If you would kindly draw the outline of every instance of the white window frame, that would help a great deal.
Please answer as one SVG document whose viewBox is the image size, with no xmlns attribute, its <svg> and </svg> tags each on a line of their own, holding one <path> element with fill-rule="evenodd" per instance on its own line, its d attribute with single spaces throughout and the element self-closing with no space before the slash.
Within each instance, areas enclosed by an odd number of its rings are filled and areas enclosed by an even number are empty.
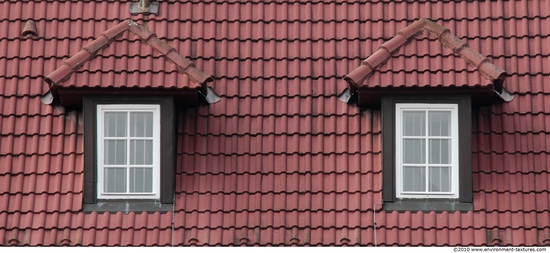
<svg viewBox="0 0 550 253">
<path fill-rule="evenodd" d="M 160 199 L 160 105 L 156 104 L 101 104 L 97 106 L 97 169 L 97 199 Z M 104 166 L 104 140 L 104 118 L 106 112 L 153 112 L 153 162 L 152 160 L 153 174 L 152 193 L 132 193 L 128 192 L 124 193 L 108 193 L 104 192 Z M 128 121 L 128 136 L 129 134 L 130 121 Z M 130 165 L 127 164 L 127 174 L 129 170 Z M 127 148 L 127 156 L 129 156 L 129 148 Z M 130 180 L 128 173 L 127 175 L 127 180 Z M 128 141 L 133 137 L 127 137 Z M 126 186 L 129 187 L 129 181 Z"/>
<path fill-rule="evenodd" d="M 454 199 L 459 198 L 459 149 L 458 120 L 458 104 L 401 103 L 395 103 L 395 109 L 396 135 L 395 142 L 396 148 L 395 152 L 396 176 L 396 198 L 437 198 Z M 403 112 L 408 111 L 451 111 L 451 131 L 450 135 L 451 145 L 451 160 L 450 164 L 451 170 L 451 192 L 428 192 L 429 178 L 429 173 L 426 173 L 426 192 L 404 192 L 403 189 L 403 147 L 403 126 L 402 124 Z M 425 152 L 426 156 L 424 164 L 419 164 L 427 169 L 431 165 L 435 165 L 429 164 L 428 156 L 429 145 L 426 141 Z M 426 129 L 426 140 L 431 137 L 428 134 L 428 117 L 426 112 L 426 121 L 425 125 Z"/>
</svg>

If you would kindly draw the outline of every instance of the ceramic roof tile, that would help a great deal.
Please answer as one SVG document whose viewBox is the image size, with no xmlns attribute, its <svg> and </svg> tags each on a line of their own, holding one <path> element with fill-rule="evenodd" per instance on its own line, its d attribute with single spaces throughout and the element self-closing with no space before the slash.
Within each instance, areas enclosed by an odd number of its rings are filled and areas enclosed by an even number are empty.
<svg viewBox="0 0 550 253">
<path fill-rule="evenodd" d="M 128 11 L 130 1 L 22 1 L 9 0 L 0 2 L 0 245 L 77 245 L 166 246 L 172 244 L 185 246 L 294 245 L 426 246 L 445 245 L 493 246 L 550 246 L 550 215 L 548 135 L 550 108 L 547 104 L 550 43 L 550 4 L 544 1 L 359 1 L 174 1 L 161 1 L 159 16 L 131 17 Z M 419 36 L 402 46 L 403 39 L 390 40 L 402 29 L 420 18 L 427 18 L 445 27 L 476 51 L 507 72 L 506 88 L 516 96 L 512 102 L 474 108 L 472 133 L 473 149 L 474 210 L 469 212 L 397 213 L 382 210 L 381 112 L 375 109 L 362 110 L 339 102 L 336 95 L 347 86 L 343 78 L 382 46 L 395 49 L 391 59 L 370 78 L 382 86 L 388 80 L 395 86 L 428 85 L 488 85 L 475 68 L 428 36 Z M 43 80 L 73 55 L 95 55 L 62 84 L 70 86 L 122 86 L 141 87 L 176 86 L 190 81 L 177 67 L 135 35 L 125 32 L 106 47 L 102 33 L 132 17 L 155 33 L 154 45 L 173 61 L 182 61 L 173 51 L 186 56 L 201 70 L 214 76 L 213 86 L 223 99 L 207 107 L 185 109 L 179 113 L 175 213 L 82 213 L 83 173 L 83 119 L 80 110 L 67 111 L 42 104 L 39 97 L 50 88 Z M 34 20 L 38 37 L 20 37 L 27 20 Z M 164 42 L 176 50 L 166 49 Z"/>
<path fill-rule="evenodd" d="M 35 36 L 39 35 L 37 33 L 36 26 L 35 22 L 32 20 L 27 20 L 25 23 L 25 25 L 22 30 L 21 35 L 21 36 L 26 37 Z"/>
</svg>

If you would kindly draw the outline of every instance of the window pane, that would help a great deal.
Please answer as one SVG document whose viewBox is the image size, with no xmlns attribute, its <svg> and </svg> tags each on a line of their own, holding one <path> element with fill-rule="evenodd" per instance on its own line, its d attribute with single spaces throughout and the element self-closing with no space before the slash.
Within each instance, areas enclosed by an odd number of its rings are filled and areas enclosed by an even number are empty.
<svg viewBox="0 0 550 253">
<path fill-rule="evenodd" d="M 452 182 L 451 178 L 450 167 L 430 167 L 429 173 L 429 191 L 434 192 L 450 192 L 451 190 L 451 182 Z"/>
<path fill-rule="evenodd" d="M 403 135 L 406 136 L 424 136 L 425 134 L 425 112 L 423 111 L 407 111 L 403 112 Z"/>
<path fill-rule="evenodd" d="M 433 112 L 429 112 L 428 120 L 429 124 L 429 135 L 432 136 L 450 136 L 451 129 L 451 112 L 449 111 L 431 111 Z"/>
<path fill-rule="evenodd" d="M 130 115 L 131 137 L 152 137 L 153 135 L 153 112 L 132 112 Z"/>
<path fill-rule="evenodd" d="M 403 142 L 403 163 L 414 164 L 421 164 L 425 163 L 425 140 L 423 139 L 404 139 Z"/>
<path fill-rule="evenodd" d="M 104 164 L 109 165 L 125 165 L 126 163 L 127 158 L 126 149 L 127 149 L 126 145 L 126 140 L 105 140 L 104 143 Z"/>
<path fill-rule="evenodd" d="M 153 159 L 153 141 L 151 140 L 131 140 L 130 145 L 130 164 L 135 165 L 152 165 Z"/>
<path fill-rule="evenodd" d="M 126 168 L 105 168 L 104 175 L 104 191 L 107 193 L 125 193 L 126 191 Z"/>
<path fill-rule="evenodd" d="M 153 175 L 152 168 L 144 168 L 134 167 L 130 169 L 130 192 L 139 193 L 149 193 L 153 192 L 153 185 L 152 187 Z"/>
<path fill-rule="evenodd" d="M 104 131 L 105 137 L 126 137 L 127 135 L 127 113 L 125 112 L 105 112 L 104 117 Z"/>
<path fill-rule="evenodd" d="M 425 192 L 426 181 L 425 174 L 425 168 L 423 167 L 418 167 L 404 166 L 403 169 L 403 191 L 406 192 Z"/>
<path fill-rule="evenodd" d="M 450 164 L 451 141 L 448 139 L 432 139 L 430 140 L 429 141 L 429 163 L 432 164 Z"/>
</svg>

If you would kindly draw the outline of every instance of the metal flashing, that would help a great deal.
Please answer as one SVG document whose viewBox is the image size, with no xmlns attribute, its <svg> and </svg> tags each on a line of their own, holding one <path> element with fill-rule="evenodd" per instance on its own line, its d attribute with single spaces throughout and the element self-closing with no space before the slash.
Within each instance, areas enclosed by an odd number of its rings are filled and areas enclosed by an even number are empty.
<svg viewBox="0 0 550 253">
<path fill-rule="evenodd" d="M 511 102 L 514 98 L 516 96 L 510 93 L 505 89 L 503 87 L 502 92 L 494 91 L 496 95 L 502 99 L 502 100 L 506 102 Z"/>
<path fill-rule="evenodd" d="M 350 88 L 345 88 L 337 97 L 338 100 L 343 102 L 345 103 L 347 103 L 351 100 L 352 96 L 357 92 L 355 92 L 352 94 L 350 90 Z"/>
<path fill-rule="evenodd" d="M 159 2 L 157 1 L 152 2 L 148 0 L 139 0 L 139 2 L 134 2 L 130 3 L 130 14 L 134 16 L 139 14 L 148 15 L 152 14 L 157 15 L 158 15 L 159 7 Z"/>
<path fill-rule="evenodd" d="M 209 104 L 213 104 L 219 102 L 221 99 L 221 97 L 216 93 L 212 87 L 208 86 L 206 88 L 206 94 L 203 94 L 199 89 L 199 93 L 204 96 L 204 97 L 208 103 Z"/>
</svg>

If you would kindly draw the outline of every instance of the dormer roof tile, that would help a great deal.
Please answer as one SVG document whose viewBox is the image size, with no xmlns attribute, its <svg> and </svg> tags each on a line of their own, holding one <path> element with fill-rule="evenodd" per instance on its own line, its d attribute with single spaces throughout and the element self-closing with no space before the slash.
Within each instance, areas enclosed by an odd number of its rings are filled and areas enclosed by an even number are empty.
<svg viewBox="0 0 550 253">
<path fill-rule="evenodd" d="M 450 33 L 450 30 L 428 19 L 424 18 L 416 21 L 398 32 L 396 36 L 382 44 L 377 51 L 376 51 L 363 61 L 361 65 L 346 75 L 343 79 L 349 84 L 350 89 L 365 88 L 377 88 L 406 87 L 411 85 L 399 83 L 393 83 L 389 81 L 373 82 L 370 78 L 374 74 L 387 62 L 391 60 L 393 54 L 416 37 L 426 32 L 431 37 L 435 37 L 440 42 L 442 46 L 453 51 L 456 55 L 465 60 L 468 65 L 476 69 L 487 82 L 481 83 L 466 83 L 462 84 L 450 83 L 435 83 L 431 85 L 444 86 L 465 86 L 469 87 L 490 86 L 494 85 L 494 89 L 498 92 L 502 92 L 504 80 L 507 75 L 506 71 L 491 63 L 488 58 L 469 47 L 465 41 Z M 414 84 L 413 82 L 412 86 L 422 86 L 422 84 Z"/>
<path fill-rule="evenodd" d="M 182 82 L 177 82 L 166 85 L 159 84 L 157 88 L 196 89 L 205 89 L 206 83 L 213 81 L 213 77 L 196 68 L 194 64 L 187 58 L 177 53 L 176 49 L 160 39 L 151 31 L 146 27 L 131 20 L 125 20 L 119 24 L 101 33 L 99 37 L 82 47 L 80 51 L 64 61 L 62 65 L 45 77 L 45 81 L 49 84 L 50 91 L 54 98 L 58 95 L 57 89 L 65 87 L 102 87 L 106 84 L 99 84 L 91 85 L 87 83 L 66 82 L 70 77 L 86 63 L 93 60 L 102 50 L 110 46 L 118 37 L 127 32 L 138 36 L 143 43 L 149 46 L 162 55 L 164 59 L 175 64 L 178 73 L 188 77 Z M 51 98 L 48 102 L 53 102 Z M 129 87 L 135 87 L 135 83 L 134 85 Z M 119 85 L 124 87 L 124 84 Z"/>
</svg>

